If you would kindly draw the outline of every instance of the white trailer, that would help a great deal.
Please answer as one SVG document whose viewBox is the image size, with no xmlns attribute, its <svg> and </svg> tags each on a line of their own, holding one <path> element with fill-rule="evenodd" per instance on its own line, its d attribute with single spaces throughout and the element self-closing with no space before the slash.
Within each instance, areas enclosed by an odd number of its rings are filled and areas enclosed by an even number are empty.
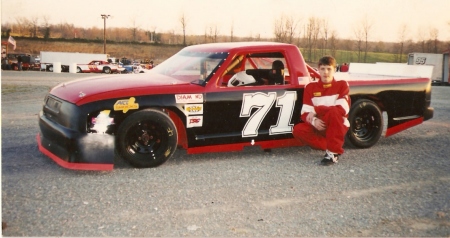
<svg viewBox="0 0 450 238">
<path fill-rule="evenodd" d="M 87 64 L 94 60 L 98 60 L 107 61 L 108 57 L 107 54 L 82 53 L 66 52 L 51 52 L 41 51 L 40 53 L 41 69 L 47 70 L 49 71 L 53 71 L 53 64 L 61 65 L 62 71 L 68 71 L 70 65 L 77 64 Z"/>
<path fill-rule="evenodd" d="M 449 54 L 447 53 L 442 54 L 422 53 L 410 53 L 408 57 L 408 65 L 429 65 L 434 66 L 432 77 L 431 79 L 434 84 L 449 84 Z"/>
</svg>

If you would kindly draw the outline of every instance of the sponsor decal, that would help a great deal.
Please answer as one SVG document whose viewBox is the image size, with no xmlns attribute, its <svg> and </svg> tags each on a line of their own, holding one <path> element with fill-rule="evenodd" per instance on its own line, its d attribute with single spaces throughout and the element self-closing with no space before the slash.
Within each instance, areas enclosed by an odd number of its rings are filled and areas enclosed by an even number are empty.
<svg viewBox="0 0 450 238">
<path fill-rule="evenodd" d="M 315 92 L 314 91 L 313 96 L 318 97 L 319 97 L 321 96 L 321 92 Z"/>
<path fill-rule="evenodd" d="M 186 126 L 187 128 L 198 127 L 202 127 L 203 120 L 203 116 L 188 116 L 187 119 L 187 126 Z"/>
<path fill-rule="evenodd" d="M 188 115 L 203 114 L 203 104 L 186 104 L 188 105 L 184 105 L 185 114 Z"/>
<path fill-rule="evenodd" d="M 177 94 L 175 95 L 176 103 L 203 103 L 203 95 L 201 94 Z"/>
<path fill-rule="evenodd" d="M 137 103 L 135 103 L 135 99 L 136 98 L 132 97 L 128 99 L 118 100 L 114 105 L 114 110 L 117 111 L 123 111 L 123 113 L 125 113 L 129 110 L 137 109 L 139 108 L 139 104 Z"/>
</svg>

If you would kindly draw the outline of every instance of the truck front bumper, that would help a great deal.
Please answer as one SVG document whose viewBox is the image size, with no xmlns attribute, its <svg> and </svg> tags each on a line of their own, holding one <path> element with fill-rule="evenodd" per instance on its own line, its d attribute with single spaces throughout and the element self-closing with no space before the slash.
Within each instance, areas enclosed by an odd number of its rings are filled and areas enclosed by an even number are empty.
<svg viewBox="0 0 450 238">
<path fill-rule="evenodd" d="M 40 151 L 61 166 L 68 169 L 81 170 L 112 170 L 114 166 L 114 136 L 106 134 L 93 134 L 81 133 L 64 127 L 46 118 L 41 111 L 39 118 L 40 133 L 36 137 L 38 145 Z"/>
<path fill-rule="evenodd" d="M 434 112 L 434 108 L 432 107 L 428 107 L 424 112 L 424 121 L 428 120 L 432 118 L 433 118 Z"/>
</svg>

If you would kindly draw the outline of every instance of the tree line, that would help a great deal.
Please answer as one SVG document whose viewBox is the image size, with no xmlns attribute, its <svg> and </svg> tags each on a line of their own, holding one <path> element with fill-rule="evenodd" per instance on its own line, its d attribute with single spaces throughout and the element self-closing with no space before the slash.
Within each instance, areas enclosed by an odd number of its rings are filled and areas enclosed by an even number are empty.
<svg viewBox="0 0 450 238">
<path fill-rule="evenodd" d="M 177 45 L 188 45 L 217 42 L 244 41 L 274 41 L 294 44 L 303 49 L 305 58 L 310 61 L 314 59 L 319 55 L 329 54 L 334 56 L 338 50 L 345 51 L 357 51 L 357 62 L 367 62 L 367 52 L 382 52 L 395 54 L 397 62 L 402 62 L 406 54 L 412 52 L 435 53 L 441 53 L 450 48 L 450 42 L 443 42 L 438 40 L 439 31 L 435 28 L 425 29 L 418 29 L 416 34 L 405 24 L 401 26 L 398 32 L 397 42 L 371 41 L 371 34 L 373 30 L 373 24 L 368 17 L 362 18 L 353 28 L 354 36 L 350 39 L 340 38 L 338 32 L 332 28 L 327 19 L 315 17 L 310 17 L 305 20 L 292 16 L 282 15 L 273 20 L 273 38 L 263 38 L 258 34 L 238 37 L 234 35 L 234 23 L 225 31 L 213 24 L 205 26 L 204 35 L 187 35 L 186 30 L 189 26 L 189 20 L 183 12 L 178 19 L 180 29 L 157 32 L 155 28 L 151 30 L 146 30 L 139 27 L 134 20 L 128 28 L 110 27 L 106 28 L 106 37 L 109 42 L 147 43 Z M 73 24 L 69 23 L 50 24 L 48 17 L 17 17 L 14 22 L 2 23 L 2 37 L 18 36 L 48 40 L 55 39 L 91 40 L 96 41 L 103 40 L 104 29 L 96 27 L 87 28 L 77 27 Z M 450 30 L 450 20 L 447 24 Z"/>
</svg>

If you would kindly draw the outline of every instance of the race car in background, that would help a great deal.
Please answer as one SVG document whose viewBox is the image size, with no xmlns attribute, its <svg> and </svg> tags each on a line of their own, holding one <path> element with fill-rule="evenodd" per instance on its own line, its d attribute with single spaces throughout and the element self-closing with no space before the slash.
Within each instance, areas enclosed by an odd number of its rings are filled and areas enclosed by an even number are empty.
<svg viewBox="0 0 450 238">
<path fill-rule="evenodd" d="M 124 73 L 144 73 L 148 71 L 149 70 L 144 68 L 139 64 L 132 64 L 128 65 L 122 65 L 121 67 L 125 69 L 121 72 Z"/>
<path fill-rule="evenodd" d="M 109 74 L 119 72 L 124 70 L 123 68 L 119 68 L 119 66 L 114 64 L 112 64 L 106 61 L 96 60 L 94 60 L 87 64 L 77 64 L 77 73 L 102 73 Z"/>
</svg>

